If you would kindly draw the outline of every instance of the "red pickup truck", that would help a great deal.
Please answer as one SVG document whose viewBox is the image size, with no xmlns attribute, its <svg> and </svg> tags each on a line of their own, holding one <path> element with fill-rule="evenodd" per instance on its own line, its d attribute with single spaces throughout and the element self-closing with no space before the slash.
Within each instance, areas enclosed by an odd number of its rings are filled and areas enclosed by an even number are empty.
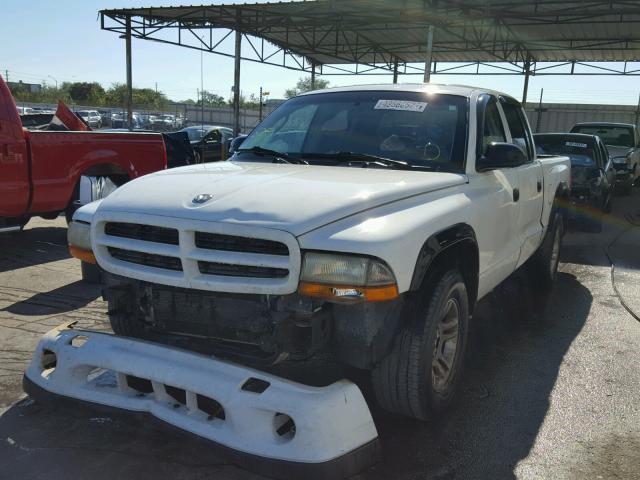
<svg viewBox="0 0 640 480">
<path fill-rule="evenodd" d="M 40 216 L 47 219 L 53 219 L 63 212 L 69 217 L 78 206 L 106 195 L 114 188 L 129 180 L 167 167 L 167 151 L 161 134 L 120 132 L 113 133 L 66 131 L 28 131 L 23 128 L 14 100 L 5 82 L 0 77 L 0 232 L 18 230 L 24 226 L 32 216 Z"/>
</svg>

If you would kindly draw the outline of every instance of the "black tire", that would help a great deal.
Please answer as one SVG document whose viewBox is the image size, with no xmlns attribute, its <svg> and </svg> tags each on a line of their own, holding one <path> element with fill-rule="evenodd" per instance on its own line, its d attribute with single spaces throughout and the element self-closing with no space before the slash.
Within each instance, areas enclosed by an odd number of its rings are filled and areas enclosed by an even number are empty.
<svg viewBox="0 0 640 480">
<path fill-rule="evenodd" d="M 536 281 L 536 285 L 545 290 L 551 289 L 556 280 L 563 235 L 564 233 L 564 225 L 562 216 L 555 210 L 551 212 L 552 220 L 541 245 L 538 250 L 532 257 L 529 262 L 530 271 Z"/>
<path fill-rule="evenodd" d="M 113 331 L 116 335 L 138 338 L 146 338 L 146 331 L 144 323 L 137 313 L 129 295 L 124 292 L 119 292 L 110 294 L 108 300 L 108 314 L 111 327 Z"/>
<path fill-rule="evenodd" d="M 101 272 L 100 267 L 96 264 L 89 263 L 81 260 L 81 266 L 82 280 L 87 283 L 94 284 L 101 284 Z"/>
<path fill-rule="evenodd" d="M 455 270 L 449 270 L 424 283 L 416 298 L 410 301 L 405 324 L 397 335 L 391 351 L 372 371 L 372 381 L 375 394 L 380 406 L 388 411 L 422 420 L 426 420 L 443 411 L 451 404 L 459 385 L 466 346 L 469 311 L 467 290 L 461 274 Z M 452 302 L 456 305 L 458 317 L 456 347 L 448 377 L 445 382 L 438 382 L 438 374 L 434 374 L 434 362 L 434 353 L 442 348 L 441 355 L 450 343 L 441 341 L 440 331 L 452 333 L 451 328 L 439 330 Z"/>
</svg>

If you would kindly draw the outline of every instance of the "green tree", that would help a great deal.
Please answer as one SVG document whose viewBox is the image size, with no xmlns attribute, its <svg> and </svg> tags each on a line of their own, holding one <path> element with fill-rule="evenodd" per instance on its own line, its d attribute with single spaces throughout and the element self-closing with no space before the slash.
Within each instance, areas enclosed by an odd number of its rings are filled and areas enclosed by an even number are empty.
<svg viewBox="0 0 640 480">
<path fill-rule="evenodd" d="M 13 96 L 16 101 L 21 102 L 46 103 L 57 103 L 58 100 L 62 100 L 69 104 L 71 100 L 68 91 L 68 84 L 63 84 L 58 88 L 49 85 L 43 81 L 41 90 L 37 92 L 31 92 L 25 88 L 21 88 L 19 84 L 11 84 L 10 89 Z"/>
<path fill-rule="evenodd" d="M 321 89 L 329 87 L 329 81 L 322 79 L 316 78 L 315 83 L 315 88 L 312 88 L 311 81 L 311 76 L 306 77 L 301 77 L 294 88 L 288 89 L 285 92 L 285 97 L 290 98 L 298 95 L 302 93 L 310 91 L 316 89 Z"/>
<path fill-rule="evenodd" d="M 154 89 L 146 88 L 141 89 L 137 88 L 132 88 L 132 98 L 135 108 L 163 109 L 168 106 L 170 102 L 164 93 L 155 91 Z M 125 84 L 115 83 L 106 91 L 105 100 L 107 106 L 114 106 L 122 107 L 126 106 L 127 100 L 127 88 Z"/>
<path fill-rule="evenodd" d="M 200 99 L 198 100 L 197 105 L 202 105 L 210 107 L 215 107 L 224 106 L 226 103 L 224 97 L 214 93 L 206 91 L 202 91 L 200 95 Z"/>
<path fill-rule="evenodd" d="M 103 105 L 105 100 L 105 95 L 106 93 L 103 87 L 97 82 L 75 82 L 66 85 L 67 90 L 71 99 L 76 103 L 91 105 Z"/>
</svg>

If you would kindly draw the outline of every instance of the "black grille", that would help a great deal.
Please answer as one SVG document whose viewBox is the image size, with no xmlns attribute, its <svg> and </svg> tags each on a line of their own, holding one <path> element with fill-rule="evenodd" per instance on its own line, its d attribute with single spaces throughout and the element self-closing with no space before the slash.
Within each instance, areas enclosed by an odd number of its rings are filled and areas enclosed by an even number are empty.
<svg viewBox="0 0 640 480">
<path fill-rule="evenodd" d="M 287 269 L 268 267 L 254 266 L 234 265 L 200 261 L 198 264 L 200 272 L 204 274 L 223 276 L 262 278 L 285 278 L 289 273 Z"/>
<path fill-rule="evenodd" d="M 181 260 L 178 258 L 154 254 L 121 249 L 112 247 L 108 247 L 108 251 L 112 257 L 122 261 L 152 267 L 175 271 L 183 271 L 182 267 Z"/>
<path fill-rule="evenodd" d="M 111 236 L 134 239 L 158 243 L 175 245 L 179 245 L 179 237 L 178 230 L 171 228 L 167 228 L 141 224 L 118 222 L 110 222 L 105 225 L 105 233 Z"/>
<path fill-rule="evenodd" d="M 285 256 L 289 256 L 289 249 L 285 244 L 275 241 L 260 239 L 202 232 L 195 232 L 195 243 L 198 248 L 227 251 L 276 255 Z"/>
</svg>

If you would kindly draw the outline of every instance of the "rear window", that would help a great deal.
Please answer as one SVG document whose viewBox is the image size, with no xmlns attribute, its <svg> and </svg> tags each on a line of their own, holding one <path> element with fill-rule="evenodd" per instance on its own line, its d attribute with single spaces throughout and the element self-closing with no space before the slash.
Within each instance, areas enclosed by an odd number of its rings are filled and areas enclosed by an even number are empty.
<svg viewBox="0 0 640 480">
<path fill-rule="evenodd" d="M 538 155 L 561 155 L 569 157 L 573 166 L 596 166 L 596 159 L 595 144 L 584 139 L 558 136 L 540 136 L 536 135 L 534 138 L 536 149 Z"/>
<path fill-rule="evenodd" d="M 633 129 L 629 127 L 614 126 L 582 125 L 573 127 L 572 132 L 599 136 L 606 145 L 629 147 L 633 147 Z"/>
</svg>

